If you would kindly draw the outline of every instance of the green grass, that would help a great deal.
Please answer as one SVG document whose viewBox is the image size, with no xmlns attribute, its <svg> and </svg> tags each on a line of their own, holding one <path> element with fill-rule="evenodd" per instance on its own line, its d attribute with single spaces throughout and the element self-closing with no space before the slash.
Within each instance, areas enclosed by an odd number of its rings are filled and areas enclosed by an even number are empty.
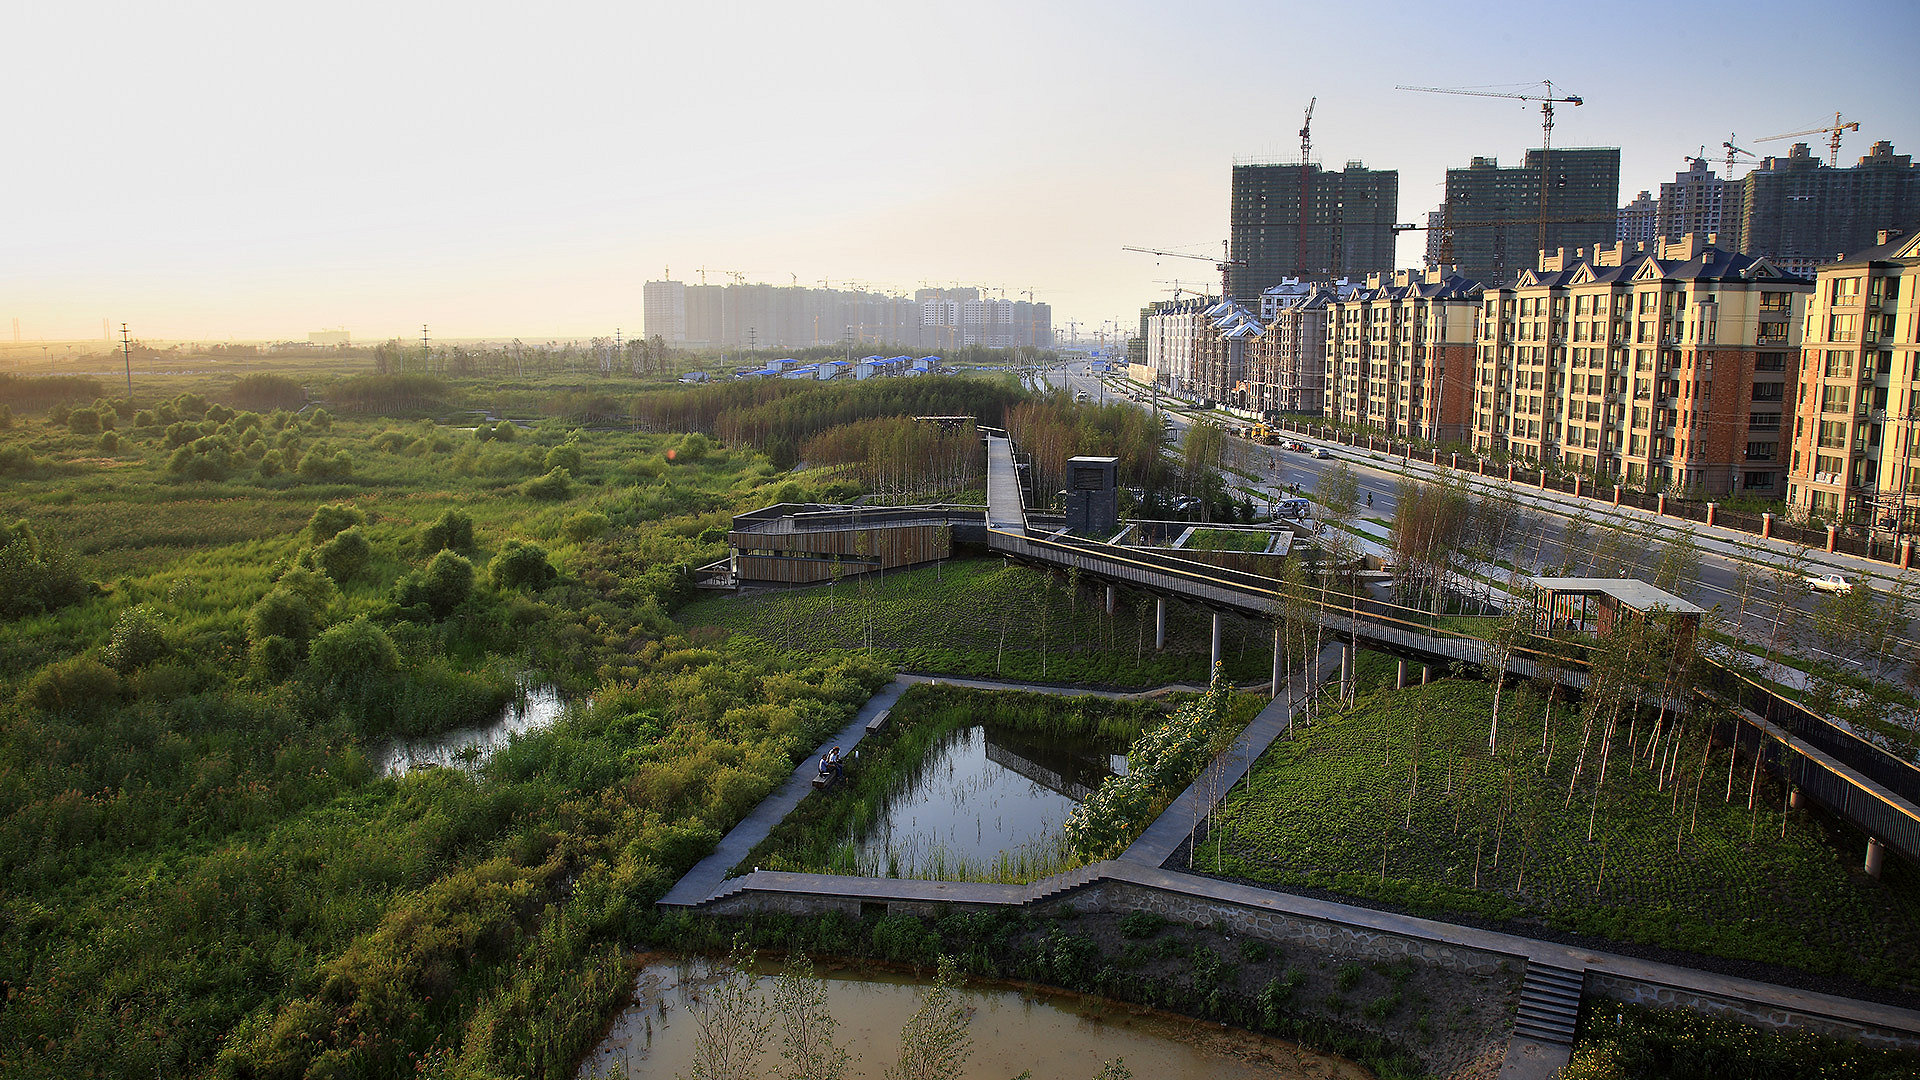
<svg viewBox="0 0 1920 1080">
<path fill-rule="evenodd" d="M 1920 874 L 1901 858 L 1888 859 L 1883 879 L 1873 881 L 1859 870 L 1865 838 L 1825 817 L 1805 810 L 1784 811 L 1781 791 L 1763 771 L 1754 810 L 1747 807 L 1751 759 L 1733 761 L 1733 797 L 1728 799 L 1729 758 L 1722 748 L 1703 759 L 1697 721 L 1682 742 L 1676 781 L 1658 791 L 1646 760 L 1648 720 L 1636 724 L 1637 758 L 1623 720 L 1595 812 L 1598 733 L 1569 807 L 1568 792 L 1582 733 L 1576 708 L 1562 701 L 1554 710 L 1551 759 L 1541 756 L 1543 711 L 1539 700 L 1510 690 L 1503 700 L 1501 754 L 1492 758 L 1486 748 L 1491 687 L 1451 680 L 1401 691 L 1383 690 L 1272 747 L 1220 815 L 1211 840 L 1196 854 L 1195 866 L 1260 881 L 1320 887 L 1437 916 L 1465 914 L 1735 959 L 1782 965 L 1907 993 L 1920 992 Z"/>
<path fill-rule="evenodd" d="M 1218 529 L 1199 529 L 1194 532 L 1187 544 L 1189 548 L 1203 550 L 1262 553 L 1266 551 L 1273 539 L 1269 533 Z"/>
<path fill-rule="evenodd" d="M 1122 591 L 1115 616 L 1104 615 L 1103 591 L 1084 587 L 1076 601 L 1060 579 L 994 559 L 972 558 L 833 585 L 694 601 L 680 612 L 679 619 L 690 628 L 710 627 L 744 637 L 774 652 L 813 656 L 854 649 L 903 670 L 1060 683 L 1147 687 L 1176 682 L 1207 683 L 1211 625 L 1207 613 L 1170 601 L 1168 605 L 1168 648 L 1157 654 L 1153 647 L 1153 608 L 1138 595 Z M 1230 679 L 1257 681 L 1271 676 L 1271 627 L 1228 617 L 1223 647 Z"/>
</svg>

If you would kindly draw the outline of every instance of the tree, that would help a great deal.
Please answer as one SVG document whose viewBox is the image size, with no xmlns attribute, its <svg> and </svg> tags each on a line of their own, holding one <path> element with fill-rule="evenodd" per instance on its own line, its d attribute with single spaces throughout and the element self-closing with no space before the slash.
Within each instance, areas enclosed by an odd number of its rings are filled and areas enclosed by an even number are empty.
<svg viewBox="0 0 1920 1080">
<path fill-rule="evenodd" d="M 886 1080 L 951 1080 L 959 1076 L 971 1049 L 970 1015 L 960 995 L 962 980 L 957 964 L 951 956 L 939 956 L 936 981 L 922 988 L 920 1005 L 902 1028 L 900 1055 L 895 1065 L 885 1070 Z"/>
<path fill-rule="evenodd" d="M 256 643 L 271 637 L 283 638 L 293 643 L 296 648 L 303 648 L 316 631 L 319 621 L 312 604 L 299 592 L 284 586 L 278 586 L 266 594 L 249 612 L 249 636 Z"/>
<path fill-rule="evenodd" d="M 1497 623 L 1487 641 L 1487 666 L 1489 678 L 1494 682 L 1494 695 L 1491 713 L 1488 746 L 1490 751 L 1498 751 L 1497 738 L 1504 687 L 1514 651 L 1532 636 L 1535 623 L 1535 614 L 1530 605 L 1515 604 Z"/>
<path fill-rule="evenodd" d="M 1658 560 L 1654 570 L 1653 583 L 1656 587 L 1678 595 L 1689 593 L 1698 582 L 1701 565 L 1701 554 L 1691 532 L 1676 530 L 1661 548 Z"/>
<path fill-rule="evenodd" d="M 850 1059 L 849 1051 L 835 1041 L 838 1024 L 827 1006 L 825 982 L 815 974 L 812 963 L 804 953 L 795 952 L 787 961 L 772 990 L 772 1010 L 778 1016 L 782 1034 L 782 1056 L 787 1064 L 783 1076 L 788 1080 L 838 1080 L 845 1075 Z"/>
<path fill-rule="evenodd" d="M 769 1035 L 773 1022 L 754 986 L 754 979 L 747 969 L 755 958 L 736 940 L 733 953 L 727 958 L 717 981 L 707 987 L 693 1015 L 697 1028 L 692 1080 L 757 1080 L 755 1065 Z"/>
<path fill-rule="evenodd" d="M 471 551 L 474 544 L 472 518 L 463 510 L 449 509 L 424 528 L 418 538 L 421 554 L 428 555 L 446 549 L 457 551 Z"/>
<path fill-rule="evenodd" d="M 399 652 L 385 631 L 362 615 L 329 628 L 313 640 L 309 664 L 317 682 L 333 691 L 352 686 L 365 687 L 379 677 L 393 673 L 400 668 Z"/>
<path fill-rule="evenodd" d="M 496 589 L 542 589 L 555 580 L 557 573 L 549 561 L 547 552 L 542 546 L 517 540 L 508 540 L 490 562 L 488 569 L 490 582 Z"/>
</svg>

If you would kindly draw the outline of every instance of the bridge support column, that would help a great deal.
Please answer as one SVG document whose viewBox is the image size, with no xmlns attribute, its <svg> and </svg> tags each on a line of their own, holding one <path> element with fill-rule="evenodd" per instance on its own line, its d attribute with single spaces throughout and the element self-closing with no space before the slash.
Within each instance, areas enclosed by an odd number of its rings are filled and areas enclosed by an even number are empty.
<svg viewBox="0 0 1920 1080">
<path fill-rule="evenodd" d="M 1802 808 L 1804 801 L 1802 790 L 1799 787 L 1795 786 L 1790 789 L 1789 796 L 1789 806 L 1792 808 Z"/>
<path fill-rule="evenodd" d="M 1223 660 L 1222 643 L 1222 615 L 1215 611 L 1212 615 L 1211 638 L 1211 653 L 1208 677 L 1210 682 L 1216 673 Z"/>
<path fill-rule="evenodd" d="M 1864 869 L 1867 874 L 1877 879 L 1881 876 L 1884 859 L 1884 845 L 1878 838 L 1869 837 L 1865 856 Z"/>
<path fill-rule="evenodd" d="M 1155 611 L 1155 645 L 1156 651 L 1164 650 L 1166 633 L 1166 599 L 1162 598 L 1156 598 Z"/>
<path fill-rule="evenodd" d="M 1115 614 L 1117 606 L 1117 592 L 1116 587 L 1112 585 L 1107 585 L 1105 591 L 1105 612 L 1109 617 Z"/>
<path fill-rule="evenodd" d="M 1342 646 L 1340 662 L 1340 696 L 1343 701 L 1347 699 L 1352 685 L 1354 653 L 1354 645 L 1349 642 Z"/>
<path fill-rule="evenodd" d="M 1272 696 L 1277 699 L 1286 693 L 1285 674 L 1283 670 L 1283 649 L 1282 630 L 1279 626 L 1274 629 L 1273 646 L 1272 685 Z"/>
<path fill-rule="evenodd" d="M 1397 661 L 1396 678 L 1396 689 L 1403 689 L 1406 687 L 1407 675 L 1407 663 L 1403 660 Z"/>
<path fill-rule="evenodd" d="M 1421 664 L 1421 685 L 1427 685 L 1431 680 L 1431 676 L 1432 672 L 1431 665 Z"/>
</svg>

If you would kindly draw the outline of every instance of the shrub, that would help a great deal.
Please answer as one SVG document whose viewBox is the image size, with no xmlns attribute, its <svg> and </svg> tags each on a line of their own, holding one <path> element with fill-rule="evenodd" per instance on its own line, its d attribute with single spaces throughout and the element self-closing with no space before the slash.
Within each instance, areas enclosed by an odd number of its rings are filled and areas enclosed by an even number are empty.
<svg viewBox="0 0 1920 1080">
<path fill-rule="evenodd" d="M 41 540 L 24 520 L 8 528 L 0 528 L 0 618 L 13 618 L 54 610 L 79 601 L 87 595 L 89 586 L 79 573 L 75 560 L 61 547 Z"/>
<path fill-rule="evenodd" d="M 530 498 L 549 501 L 557 501 L 565 499 L 571 495 L 571 474 L 566 468 L 555 468 L 540 477 L 527 481 L 521 485 L 521 493 Z"/>
<path fill-rule="evenodd" d="M 357 576 L 371 561 L 373 554 L 372 546 L 357 525 L 342 530 L 317 549 L 316 556 L 321 567 L 336 583 L 345 583 Z"/>
<path fill-rule="evenodd" d="M 109 430 L 102 433 L 97 443 L 97 447 L 100 452 L 108 454 L 116 453 L 119 448 L 119 438 L 117 432 Z"/>
<path fill-rule="evenodd" d="M 370 681 L 398 670 L 400 666 L 400 654 L 387 634 L 363 615 L 323 631 L 312 643 L 309 664 L 316 681 L 329 688 Z"/>
<path fill-rule="evenodd" d="M 281 451 L 277 449 L 269 449 L 261 457 L 257 467 L 258 474 L 265 479 L 270 479 L 279 475 L 283 472 L 285 467 Z"/>
<path fill-rule="evenodd" d="M 271 680 L 280 681 L 291 675 L 299 661 L 299 648 L 296 642 L 284 637 L 270 635 L 253 641 L 249 651 L 250 663 L 257 673 Z"/>
<path fill-rule="evenodd" d="M 27 446 L 6 446 L 0 448 L 0 475 L 24 475 L 35 471 L 41 463 Z"/>
<path fill-rule="evenodd" d="M 285 375 L 262 373 L 243 375 L 234 385 L 231 396 L 235 404 L 248 409 L 297 408 L 307 400 L 305 390 L 297 380 Z"/>
<path fill-rule="evenodd" d="M 160 617 L 147 605 L 137 605 L 124 611 L 116 623 L 104 655 L 106 663 L 121 674 L 128 674 L 162 656 L 167 650 Z"/>
<path fill-rule="evenodd" d="M 491 560 L 488 567 L 489 579 L 495 588 L 506 590 L 523 588 L 538 589 L 550 584 L 558 575 L 549 561 L 547 551 L 538 545 L 510 539 Z"/>
<path fill-rule="evenodd" d="M 351 477 L 354 470 L 354 462 L 349 452 L 343 449 L 329 454 L 317 448 L 301 458 L 297 471 L 302 479 L 313 481 L 343 480 Z"/>
<path fill-rule="evenodd" d="M 568 539 L 577 543 L 597 538 L 605 534 L 609 526 L 609 520 L 603 513 L 584 511 L 568 517 L 563 526 L 563 533 Z"/>
<path fill-rule="evenodd" d="M 271 637 L 286 638 L 297 647 L 311 638 L 317 627 L 318 620 L 313 607 L 303 595 L 289 588 L 276 586 L 251 609 L 249 616 L 249 636 L 256 643 Z"/>
<path fill-rule="evenodd" d="M 549 450 L 545 458 L 545 466 L 547 470 L 564 469 L 572 473 L 577 473 L 583 470 L 583 455 L 577 443 L 571 440 Z"/>
<path fill-rule="evenodd" d="M 395 605 L 405 609 L 425 608 L 427 614 L 436 619 L 444 619 L 470 597 L 474 571 L 468 559 L 451 551 L 441 550 L 430 562 L 424 573 L 408 573 L 396 583 L 393 594 Z"/>
<path fill-rule="evenodd" d="M 363 524 L 366 519 L 365 514 L 353 506 L 341 504 L 323 504 L 315 509 L 308 522 L 308 530 L 314 544 L 325 543 L 344 530 Z"/>
<path fill-rule="evenodd" d="M 422 555 L 443 550 L 467 551 L 473 548 L 473 523 L 471 517 L 462 510 L 451 509 L 444 512 L 420 532 L 419 541 Z"/>
<path fill-rule="evenodd" d="M 515 442 L 518 437 L 518 427 L 510 421 L 502 421 L 494 426 L 491 436 L 494 441 L 503 442 Z"/>
<path fill-rule="evenodd" d="M 14 425 L 13 417 L 10 406 L 4 404 L 0 404 L 0 431 L 11 430 Z"/>
<path fill-rule="evenodd" d="M 102 429 L 100 414 L 91 408 L 77 408 L 69 414 L 67 423 L 70 431 L 75 434 L 85 435 L 98 434 Z"/>
<path fill-rule="evenodd" d="M 48 712 L 90 712 L 111 702 L 119 694 L 119 677 L 111 668 L 89 657 L 78 657 L 48 665 L 36 674 L 23 690 L 23 696 L 28 704 Z"/>
</svg>

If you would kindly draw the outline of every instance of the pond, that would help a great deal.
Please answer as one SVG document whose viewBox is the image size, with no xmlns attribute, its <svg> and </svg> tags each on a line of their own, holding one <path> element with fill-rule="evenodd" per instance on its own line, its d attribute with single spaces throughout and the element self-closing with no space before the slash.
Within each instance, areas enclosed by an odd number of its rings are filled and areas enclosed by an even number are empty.
<svg viewBox="0 0 1920 1080">
<path fill-rule="evenodd" d="M 1066 817 L 1106 776 L 1125 771 L 1125 758 L 1087 741 L 1034 740 L 1013 732 L 978 725 L 955 730 L 933 745 L 919 768 L 891 792 L 873 828 L 854 840 L 856 873 L 873 876 L 951 879 L 974 877 L 985 871 L 996 880 L 1045 871 L 1064 856 L 1060 828 Z"/>
<path fill-rule="evenodd" d="M 1371 1074 L 1345 1059 L 1310 1051 L 1290 1042 L 1084 995 L 1011 989 L 990 984 L 964 991 L 972 1013 L 973 1050 L 960 1075 L 968 1080 L 1005 1080 L 1031 1068 L 1034 1080 L 1091 1080 L 1106 1060 L 1121 1058 L 1134 1077 L 1173 1080 L 1363 1080 Z M 634 1003 L 617 1018 L 608 1036 L 590 1053 L 580 1069 L 580 1077 L 668 1078 L 692 1075 L 698 1026 L 689 1010 L 715 975 L 706 962 L 678 963 L 664 960 L 644 966 L 635 984 Z M 847 1080 L 879 1079 L 897 1056 L 901 1028 L 919 1004 L 919 984 L 911 978 L 822 967 L 829 1009 L 838 1023 L 837 1041 L 853 1053 Z M 779 1035 L 777 1022 L 753 1076 L 780 1076 Z M 765 963 L 756 967 L 758 992 L 769 996 L 776 967 Z"/>
<path fill-rule="evenodd" d="M 382 775 L 398 777 L 414 770 L 436 767 L 458 767 L 476 772 L 496 750 L 506 745 L 514 734 L 544 729 L 554 723 L 564 711 L 565 701 L 557 687 L 541 686 L 524 691 L 520 698 L 504 707 L 496 719 L 488 725 L 455 729 L 433 736 L 393 742 L 382 754 L 379 762 Z"/>
</svg>

